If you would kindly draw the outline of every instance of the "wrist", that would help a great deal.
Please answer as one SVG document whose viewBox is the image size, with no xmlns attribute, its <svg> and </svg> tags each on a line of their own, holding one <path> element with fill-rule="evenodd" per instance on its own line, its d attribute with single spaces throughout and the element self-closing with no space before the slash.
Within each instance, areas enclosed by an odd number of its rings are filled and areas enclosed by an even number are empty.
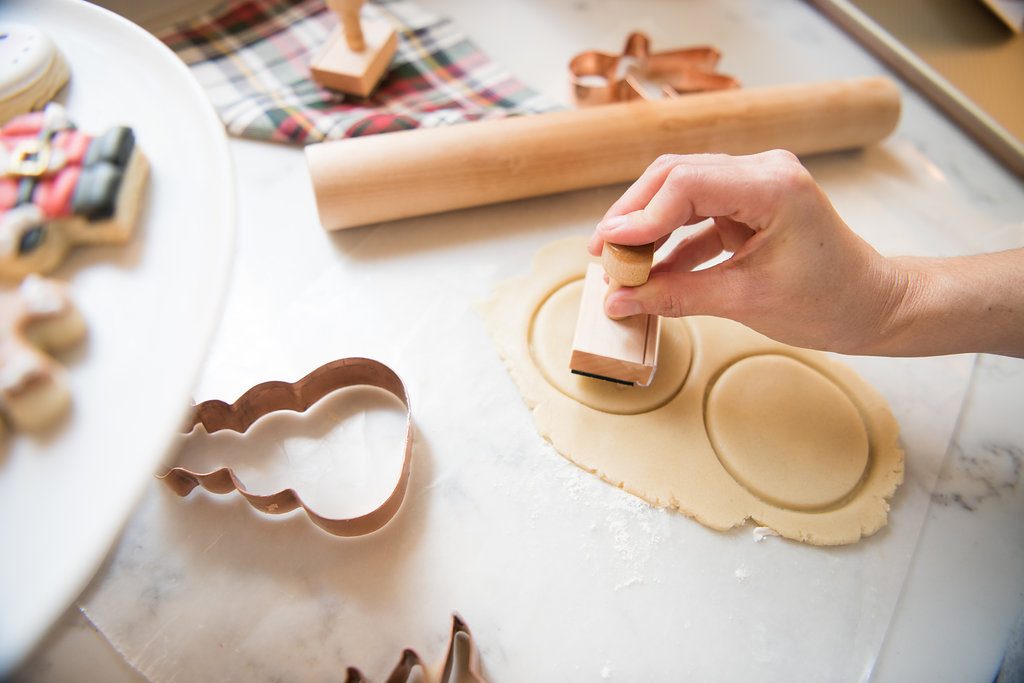
<svg viewBox="0 0 1024 683">
<path fill-rule="evenodd" d="M 915 328 L 926 316 L 937 285 L 936 278 L 928 260 L 912 257 L 885 258 L 876 277 L 880 285 L 876 303 L 875 324 L 868 328 L 868 333 L 856 353 L 871 355 L 902 355 L 913 353 Z"/>
</svg>

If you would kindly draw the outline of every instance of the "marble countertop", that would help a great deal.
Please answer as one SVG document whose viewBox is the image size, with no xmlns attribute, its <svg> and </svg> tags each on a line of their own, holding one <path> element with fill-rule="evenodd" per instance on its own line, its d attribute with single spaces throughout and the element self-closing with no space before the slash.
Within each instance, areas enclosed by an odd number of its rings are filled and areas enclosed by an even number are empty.
<svg viewBox="0 0 1024 683">
<path fill-rule="evenodd" d="M 1019 486 L 1024 448 L 1024 421 L 1019 419 L 1024 387 L 1024 361 L 979 355 L 917 544 L 892 561 L 910 565 L 879 652 L 864 669 L 831 672 L 835 680 L 991 681 L 998 670 L 1010 632 L 1024 607 L 1024 493 Z M 723 50 L 722 70 L 740 77 L 747 86 L 886 73 L 886 69 L 806 4 L 795 0 L 769 3 L 737 0 L 671 3 L 660 0 L 575 0 L 475 3 L 458 0 L 420 0 L 425 7 L 454 18 L 490 56 L 554 99 L 567 99 L 564 65 L 574 53 L 586 48 L 616 50 L 629 29 L 647 30 L 657 46 L 711 43 Z M 249 369 L 259 378 L 261 358 L 278 348 L 266 342 L 244 343 L 267 332 L 263 311 L 289 311 L 290 298 L 322 286 L 320 262 L 356 251 L 371 237 L 357 232 L 339 237 L 316 233 L 301 153 L 296 149 L 232 139 L 240 212 L 237 262 L 223 324 L 196 398 L 238 394 Z M 963 252 L 1005 248 L 1024 244 L 1024 187 L 918 95 L 904 86 L 904 109 L 900 126 L 883 153 L 812 160 L 809 165 L 844 214 L 857 214 L 857 183 L 880 178 L 893 198 L 905 194 L 919 240 L 928 241 L 927 221 L 948 232 Z M 139 677 L 74 607 L 16 676 L 24 680 L 80 679 L 82 671 L 103 680 L 135 680 Z M 493 220 L 497 231 L 529 220 L 554 226 L 551 234 L 509 240 L 521 250 L 585 225 L 590 211 L 617 195 L 614 188 L 478 210 L 457 221 Z M 282 225 L 294 214 L 302 245 L 325 251 L 306 263 L 274 260 Z M 126 0 L 106 3 L 146 26 L 163 16 L 168 6 L 134 6 Z M 571 680 L 612 678 L 628 668 L 593 660 L 572 671 Z M 115 581 L 120 559 L 102 568 L 82 600 L 88 608 Z M 425 240 L 421 226 L 396 230 L 394 248 L 406 257 L 399 239 Z M 153 507 L 148 500 L 138 514 Z"/>
</svg>

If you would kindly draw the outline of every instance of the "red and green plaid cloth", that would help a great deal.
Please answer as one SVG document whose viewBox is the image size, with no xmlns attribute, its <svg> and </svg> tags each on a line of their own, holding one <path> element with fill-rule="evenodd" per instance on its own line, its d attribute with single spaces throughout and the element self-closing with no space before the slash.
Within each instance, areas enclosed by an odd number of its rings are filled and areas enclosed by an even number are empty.
<svg viewBox="0 0 1024 683">
<path fill-rule="evenodd" d="M 339 21 L 322 0 L 230 0 L 210 12 L 157 33 L 159 38 L 178 54 L 206 90 L 230 135 L 302 144 L 331 139 L 545 111 L 558 108 L 553 102 L 537 93 L 481 53 L 451 21 L 426 12 L 413 3 L 402 0 L 364 5 L 364 15 L 387 17 L 399 31 L 398 49 L 389 71 L 376 92 L 365 100 L 324 89 L 310 80 L 308 64 Z"/>
</svg>

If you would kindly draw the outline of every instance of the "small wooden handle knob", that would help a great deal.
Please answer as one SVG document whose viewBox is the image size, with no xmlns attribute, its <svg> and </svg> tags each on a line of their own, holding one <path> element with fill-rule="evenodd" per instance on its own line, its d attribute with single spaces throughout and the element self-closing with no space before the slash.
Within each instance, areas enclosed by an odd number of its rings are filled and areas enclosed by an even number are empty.
<svg viewBox="0 0 1024 683">
<path fill-rule="evenodd" d="M 353 13 L 347 13 L 342 15 L 342 21 L 346 42 L 350 50 L 354 52 L 361 52 L 365 50 L 366 46 L 358 11 Z"/>
<path fill-rule="evenodd" d="M 647 282 L 653 262 L 655 247 L 654 243 L 637 246 L 631 246 L 621 245 L 605 242 L 602 253 L 602 263 L 605 271 L 610 278 L 621 285 L 633 287 L 641 285 Z"/>
<path fill-rule="evenodd" d="M 328 7 L 340 17 L 343 32 L 349 49 L 355 52 L 361 52 L 366 48 L 360 17 L 363 0 L 327 0 Z"/>
</svg>

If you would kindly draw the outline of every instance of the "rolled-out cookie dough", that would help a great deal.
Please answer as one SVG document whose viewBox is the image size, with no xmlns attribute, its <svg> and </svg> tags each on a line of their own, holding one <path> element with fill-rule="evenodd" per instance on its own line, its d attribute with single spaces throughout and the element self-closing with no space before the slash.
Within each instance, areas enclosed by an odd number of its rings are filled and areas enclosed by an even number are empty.
<svg viewBox="0 0 1024 683">
<path fill-rule="evenodd" d="M 663 321 L 661 353 L 657 377 L 650 388 L 627 387 L 569 374 L 568 361 L 583 277 L 588 259 L 582 237 L 549 244 L 536 255 L 531 272 L 502 283 L 482 308 L 489 330 L 533 414 L 538 431 L 565 457 L 605 480 L 656 505 L 673 508 L 714 529 L 725 530 L 751 520 L 791 539 L 822 545 L 850 544 L 886 525 L 889 497 L 903 480 L 903 454 L 898 441 L 898 426 L 882 397 L 850 369 L 823 354 L 782 345 L 730 320 L 702 317 Z"/>
<path fill-rule="evenodd" d="M 759 355 L 743 359 L 728 367 L 711 385 L 705 405 L 705 423 L 712 445 L 722 464 L 734 479 L 760 498 L 776 505 L 798 509 L 815 510 L 838 504 L 857 488 L 868 464 L 869 448 L 867 430 L 856 407 L 837 385 L 807 365 L 784 355 Z"/>
</svg>

